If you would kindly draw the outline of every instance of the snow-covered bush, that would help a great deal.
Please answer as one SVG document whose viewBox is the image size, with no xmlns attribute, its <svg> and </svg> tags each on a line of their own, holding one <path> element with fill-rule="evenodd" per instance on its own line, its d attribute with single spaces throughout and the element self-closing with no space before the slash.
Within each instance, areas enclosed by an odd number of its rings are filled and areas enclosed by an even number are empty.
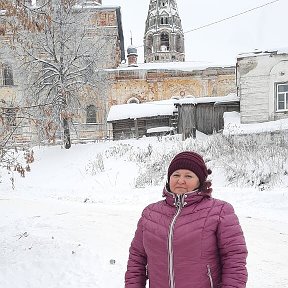
<svg viewBox="0 0 288 288">
<path fill-rule="evenodd" d="M 288 152 L 288 144 L 286 134 L 250 134 L 252 135 L 238 136 L 216 136 L 210 148 L 214 152 L 209 154 L 213 156 L 213 161 L 219 161 L 219 165 L 221 165 L 226 173 L 227 183 L 232 184 L 257 187 L 264 189 L 275 186 L 282 181 L 288 170 L 286 156 Z M 217 144 L 218 148 L 214 145 Z"/>
<path fill-rule="evenodd" d="M 106 159 L 107 158 L 112 157 L 117 158 L 122 157 L 127 154 L 126 153 L 132 149 L 132 145 L 127 143 L 123 143 L 119 142 L 121 143 L 112 146 L 108 148 L 105 152 Z"/>
<path fill-rule="evenodd" d="M 135 187 L 140 188 L 140 187 L 144 187 L 147 185 L 158 185 L 164 181 L 166 176 L 167 170 L 168 164 L 169 166 L 170 161 L 174 155 L 173 151 L 168 151 L 170 152 L 163 154 L 164 153 L 155 152 L 155 150 L 152 157 L 152 153 L 148 160 L 148 158 L 147 157 L 145 162 L 139 163 L 139 172 L 138 176 L 135 180 Z"/>
<path fill-rule="evenodd" d="M 167 170 L 170 162 L 175 155 L 182 151 L 194 151 L 202 155 L 208 167 L 214 170 L 220 169 L 224 173 L 223 177 L 226 181 L 225 185 L 247 186 L 258 187 L 261 189 L 267 189 L 277 185 L 285 179 L 288 174 L 288 164 L 286 160 L 288 152 L 288 138 L 285 133 L 273 134 L 269 133 L 232 136 L 226 136 L 219 133 L 213 135 L 196 138 L 197 139 L 190 138 L 183 141 L 177 136 L 174 137 L 168 136 L 157 140 L 159 145 L 155 145 L 155 138 L 152 146 L 149 141 L 141 139 L 134 142 L 118 142 L 107 149 L 103 155 L 107 158 L 112 157 L 117 159 L 119 158 L 136 163 L 138 167 L 138 175 L 135 179 L 134 183 L 136 188 L 152 185 L 158 185 L 166 182 Z M 104 170 L 104 160 L 102 155 L 97 155 L 97 157 L 87 165 L 87 171 L 93 175 Z"/>
<path fill-rule="evenodd" d="M 142 161 L 138 161 L 139 167 L 139 174 L 135 182 L 135 187 L 142 187 L 146 185 L 154 185 L 162 183 L 166 178 L 167 168 L 173 156 L 182 151 L 194 151 L 202 155 L 209 168 L 214 169 L 220 169 L 225 172 L 223 173 L 228 185 L 245 186 L 259 187 L 261 189 L 265 189 L 273 187 L 282 182 L 288 173 L 288 164 L 286 160 L 288 151 L 288 145 L 287 136 L 283 133 L 278 134 L 257 134 L 241 136 L 224 136 L 221 134 L 216 134 L 209 136 L 204 140 L 190 138 L 184 141 L 180 141 L 176 138 L 167 143 L 165 149 L 161 147 L 155 151 L 155 149 L 148 155 L 144 152 L 143 157 L 137 156 Z"/>
<path fill-rule="evenodd" d="M 103 155 L 100 153 L 98 153 L 94 159 L 89 161 L 85 168 L 87 173 L 93 176 L 94 175 L 98 174 L 99 172 L 103 172 L 104 170 L 104 166 Z"/>
</svg>

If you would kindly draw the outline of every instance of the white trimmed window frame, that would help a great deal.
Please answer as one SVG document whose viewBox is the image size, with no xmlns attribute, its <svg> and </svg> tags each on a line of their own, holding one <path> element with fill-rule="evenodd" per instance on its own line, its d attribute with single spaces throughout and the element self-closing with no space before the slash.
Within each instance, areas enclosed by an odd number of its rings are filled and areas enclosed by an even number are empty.
<svg viewBox="0 0 288 288">
<path fill-rule="evenodd" d="M 288 82 L 286 83 L 280 83 L 276 84 L 276 112 L 281 112 L 288 111 Z"/>
</svg>

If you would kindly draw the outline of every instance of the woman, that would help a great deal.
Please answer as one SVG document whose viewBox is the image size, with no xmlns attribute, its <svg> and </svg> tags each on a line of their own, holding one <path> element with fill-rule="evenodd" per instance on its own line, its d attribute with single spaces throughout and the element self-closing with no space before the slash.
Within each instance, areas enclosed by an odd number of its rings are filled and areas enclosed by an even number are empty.
<svg viewBox="0 0 288 288">
<path fill-rule="evenodd" d="M 139 221 L 129 252 L 129 257 L 125 279 L 125 288 L 145 288 L 147 279 L 149 279 L 149 288 L 246 288 L 247 276 L 246 263 L 247 251 L 244 236 L 237 217 L 231 204 L 211 197 L 211 182 L 207 180 L 207 176 L 211 174 L 211 170 L 207 168 L 202 157 L 198 154 L 193 152 L 180 152 L 171 162 L 168 169 L 168 181 L 163 192 L 164 200 L 150 205 L 145 208 Z"/>
</svg>

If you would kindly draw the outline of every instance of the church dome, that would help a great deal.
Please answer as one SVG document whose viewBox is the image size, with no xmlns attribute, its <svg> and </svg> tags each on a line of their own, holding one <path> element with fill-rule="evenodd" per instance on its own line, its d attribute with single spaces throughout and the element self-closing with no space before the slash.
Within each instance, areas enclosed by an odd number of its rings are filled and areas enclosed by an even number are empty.
<svg viewBox="0 0 288 288">
<path fill-rule="evenodd" d="M 133 54 L 137 55 L 137 48 L 134 46 L 130 45 L 127 49 L 127 54 L 129 55 Z"/>
</svg>

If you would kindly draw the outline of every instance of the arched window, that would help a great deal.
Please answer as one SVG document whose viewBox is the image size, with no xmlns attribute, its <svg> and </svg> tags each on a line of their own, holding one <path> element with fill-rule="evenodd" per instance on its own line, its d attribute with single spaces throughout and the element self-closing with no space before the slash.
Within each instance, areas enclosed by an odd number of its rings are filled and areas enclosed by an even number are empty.
<svg viewBox="0 0 288 288">
<path fill-rule="evenodd" d="M 86 123 L 96 123 L 96 107 L 93 105 L 89 105 L 86 109 Z"/>
<path fill-rule="evenodd" d="M 13 72 L 12 67 L 8 64 L 4 64 L 3 67 L 3 85 L 6 86 L 14 85 L 13 76 Z"/>
<path fill-rule="evenodd" d="M 131 103 L 139 104 L 140 103 L 139 99 L 135 97 L 131 97 L 127 102 L 127 104 L 133 104 Z"/>
<path fill-rule="evenodd" d="M 166 17 L 161 17 L 161 24 L 168 24 L 168 18 Z"/>
<path fill-rule="evenodd" d="M 160 42 L 161 40 L 160 45 L 161 51 L 168 51 L 169 49 L 169 35 L 166 33 L 162 33 L 161 35 Z"/>
</svg>

